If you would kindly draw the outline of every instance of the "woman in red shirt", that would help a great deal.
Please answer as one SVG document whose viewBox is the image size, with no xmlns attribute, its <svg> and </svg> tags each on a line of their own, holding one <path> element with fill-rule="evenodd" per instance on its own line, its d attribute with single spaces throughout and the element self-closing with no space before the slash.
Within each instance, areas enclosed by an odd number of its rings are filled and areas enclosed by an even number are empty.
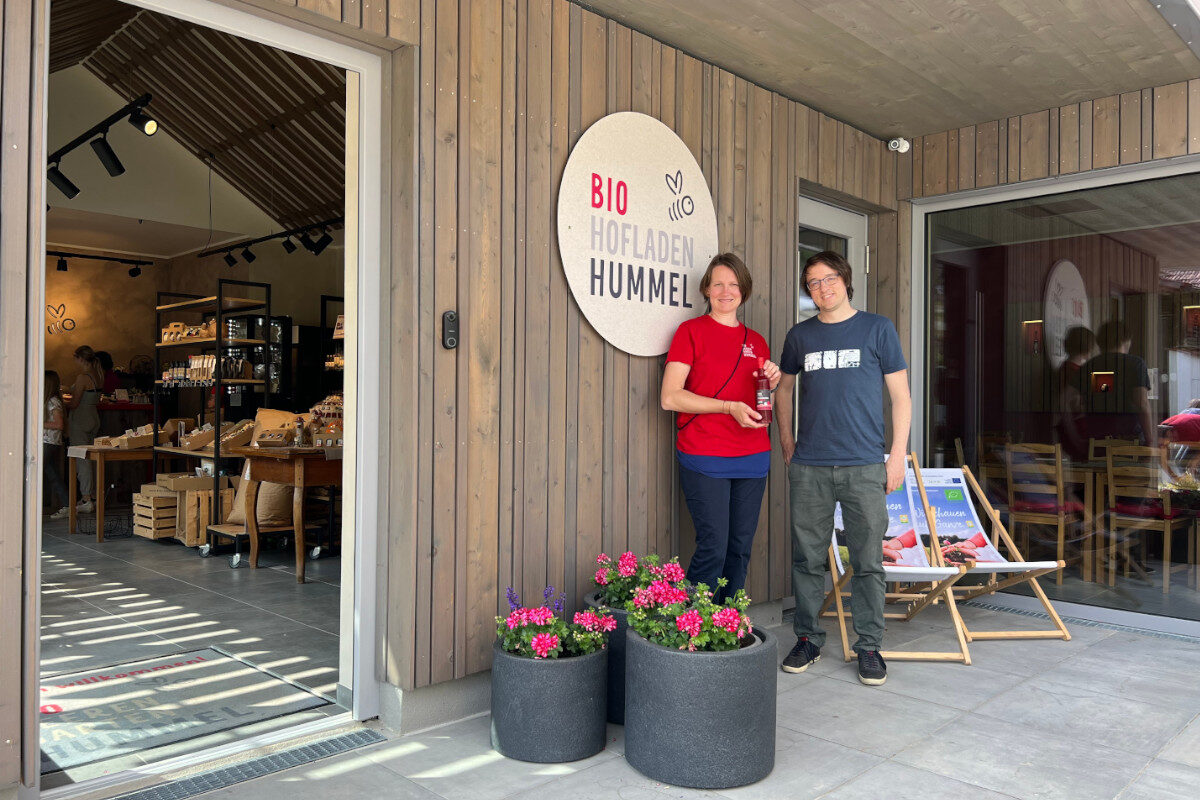
<svg viewBox="0 0 1200 800">
<path fill-rule="evenodd" d="M 737 310 L 752 294 L 752 278 L 742 259 L 730 252 L 713 257 L 699 285 L 709 312 L 680 325 L 668 352 L 661 393 L 662 408 L 677 412 L 677 447 L 681 484 L 696 531 L 696 549 L 686 573 L 690 581 L 709 585 L 718 603 L 743 588 L 771 457 L 768 424 L 754 408 L 755 374 L 761 363 L 773 392 L 782 376 L 777 365 L 769 360 L 770 352 L 765 338 L 738 321 Z M 722 592 L 716 585 L 722 576 L 728 581 Z"/>
</svg>

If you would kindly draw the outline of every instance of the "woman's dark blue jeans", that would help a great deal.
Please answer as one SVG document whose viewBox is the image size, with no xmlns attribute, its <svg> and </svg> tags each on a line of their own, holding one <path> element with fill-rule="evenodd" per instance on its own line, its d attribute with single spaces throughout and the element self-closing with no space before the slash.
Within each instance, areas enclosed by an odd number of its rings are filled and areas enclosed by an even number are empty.
<svg viewBox="0 0 1200 800">
<path fill-rule="evenodd" d="M 713 478 L 680 465 L 681 486 L 696 530 L 696 549 L 687 570 L 687 578 L 693 583 L 706 583 L 713 591 L 714 600 L 719 603 L 744 588 L 753 540 L 768 478 Z M 723 592 L 717 589 L 717 580 L 723 576 L 728 582 Z"/>
</svg>

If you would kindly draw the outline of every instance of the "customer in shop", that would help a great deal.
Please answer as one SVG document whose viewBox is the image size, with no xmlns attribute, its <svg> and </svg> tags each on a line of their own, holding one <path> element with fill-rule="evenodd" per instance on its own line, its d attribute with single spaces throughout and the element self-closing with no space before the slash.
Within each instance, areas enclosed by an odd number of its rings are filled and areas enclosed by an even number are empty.
<svg viewBox="0 0 1200 800">
<path fill-rule="evenodd" d="M 106 351 L 96 351 L 95 356 L 103 375 L 103 378 L 100 389 L 102 394 L 109 396 L 113 395 L 120 384 L 120 379 L 118 374 L 114 370 L 114 363 L 110 354 Z"/>
<path fill-rule="evenodd" d="M 783 374 L 775 404 L 783 455 L 789 466 L 796 643 L 780 667 L 788 673 L 801 673 L 818 660 L 826 637 L 819 618 L 825 593 L 826 557 L 834 525 L 835 507 L 840 502 L 853 575 L 851 602 L 860 682 L 878 686 L 886 681 L 887 667 L 879 652 L 883 638 L 885 589 L 882 544 L 889 523 L 884 497 L 904 482 L 911 409 L 906 362 L 894 324 L 885 317 L 852 308 L 852 267 L 842 255 L 826 250 L 807 259 L 801 278 L 819 313 L 793 327 L 787 334 L 780 365 Z M 890 395 L 893 438 L 890 449 L 886 449 L 883 419 L 883 387 Z M 801 395 L 797 433 L 793 436 L 791 402 L 798 375 Z"/>
<path fill-rule="evenodd" d="M 71 393 L 66 405 L 70 412 L 68 425 L 69 443 L 74 446 L 91 445 L 99 432 L 100 424 L 98 405 L 103 376 L 95 352 L 91 347 L 85 345 L 77 348 L 74 353 L 74 359 L 79 372 L 72 386 Z M 80 458 L 77 465 L 80 499 L 77 510 L 91 514 L 95 509 L 93 464 L 88 458 Z"/>
<path fill-rule="evenodd" d="M 661 390 L 661 404 L 665 410 L 678 412 L 676 446 L 681 485 L 696 531 L 696 549 L 687 569 L 688 580 L 710 586 L 718 603 L 743 589 L 770 463 L 771 449 L 768 425 L 754 408 L 756 371 L 762 368 L 773 391 L 781 377 L 778 366 L 771 362 L 768 344 L 762 336 L 739 321 L 737 311 L 751 296 L 754 281 L 742 259 L 732 252 L 714 256 L 699 284 L 708 313 L 682 323 L 675 333 L 668 352 Z M 721 577 L 728 583 L 718 589 Z"/>
<path fill-rule="evenodd" d="M 62 476 L 60 465 L 62 456 L 62 434 L 65 424 L 60 377 L 56 371 L 47 370 L 44 374 L 43 453 L 43 476 L 45 489 L 49 494 L 52 504 L 58 510 L 50 515 L 50 519 L 59 520 L 69 516 L 68 491 Z"/>
<path fill-rule="evenodd" d="M 1098 332 L 1097 339 L 1102 350 L 1101 354 L 1087 361 L 1080 370 L 1081 394 L 1086 400 L 1087 417 L 1086 424 L 1089 437 L 1130 439 L 1153 447 L 1157 442 L 1157 428 L 1152 421 L 1149 400 L 1150 384 L 1148 370 L 1144 359 L 1130 353 L 1132 338 L 1129 328 L 1122 321 L 1112 320 L 1103 324 Z"/>
<path fill-rule="evenodd" d="M 1084 460 L 1088 459 L 1088 434 L 1085 423 L 1086 419 L 1084 397 L 1080 387 L 1080 375 L 1083 365 L 1096 354 L 1096 337 L 1086 326 L 1074 326 L 1067 331 L 1063 342 L 1066 357 L 1058 370 L 1056 385 L 1057 396 L 1057 415 L 1056 430 L 1064 451 L 1071 459 Z"/>
</svg>

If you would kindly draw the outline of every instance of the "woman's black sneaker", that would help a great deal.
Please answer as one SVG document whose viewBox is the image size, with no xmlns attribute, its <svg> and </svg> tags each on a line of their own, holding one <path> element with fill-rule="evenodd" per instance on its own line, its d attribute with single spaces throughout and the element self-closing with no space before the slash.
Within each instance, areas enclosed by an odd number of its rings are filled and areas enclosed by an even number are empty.
<svg viewBox="0 0 1200 800">
<path fill-rule="evenodd" d="M 887 673 L 885 661 L 877 650 L 859 651 L 858 656 L 858 675 L 860 682 L 866 685 L 881 685 L 886 681 Z"/>
<path fill-rule="evenodd" d="M 782 663 L 781 670 L 790 673 L 802 673 L 812 664 L 820 659 L 820 649 L 805 637 L 799 639 Z"/>
</svg>

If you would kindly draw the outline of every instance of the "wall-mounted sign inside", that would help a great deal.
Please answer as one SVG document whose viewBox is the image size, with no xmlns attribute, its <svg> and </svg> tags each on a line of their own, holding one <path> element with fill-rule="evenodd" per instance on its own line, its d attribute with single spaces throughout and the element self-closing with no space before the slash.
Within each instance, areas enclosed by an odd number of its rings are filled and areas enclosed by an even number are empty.
<svg viewBox="0 0 1200 800">
<path fill-rule="evenodd" d="M 1066 334 L 1072 327 L 1081 326 L 1090 328 L 1091 324 L 1086 286 L 1078 269 L 1071 261 L 1064 259 L 1053 264 L 1047 279 L 1043 311 L 1045 352 L 1052 368 L 1057 369 L 1067 357 L 1064 344 Z"/>
<path fill-rule="evenodd" d="M 636 356 L 655 356 L 666 352 L 677 326 L 705 309 L 698 285 L 710 259 L 719 251 L 713 199 L 699 166 L 683 141 L 661 121 L 640 113 L 620 112 L 601 118 L 583 134 L 573 150 L 564 171 L 558 197 L 558 239 L 564 270 L 574 297 L 589 322 L 611 345 Z"/>
<path fill-rule="evenodd" d="M 47 305 L 46 309 L 49 320 L 47 327 L 47 333 L 50 335 L 71 331 L 76 327 L 76 323 L 74 319 L 65 316 L 66 312 L 65 304 L 60 304 L 56 306 Z"/>
</svg>

